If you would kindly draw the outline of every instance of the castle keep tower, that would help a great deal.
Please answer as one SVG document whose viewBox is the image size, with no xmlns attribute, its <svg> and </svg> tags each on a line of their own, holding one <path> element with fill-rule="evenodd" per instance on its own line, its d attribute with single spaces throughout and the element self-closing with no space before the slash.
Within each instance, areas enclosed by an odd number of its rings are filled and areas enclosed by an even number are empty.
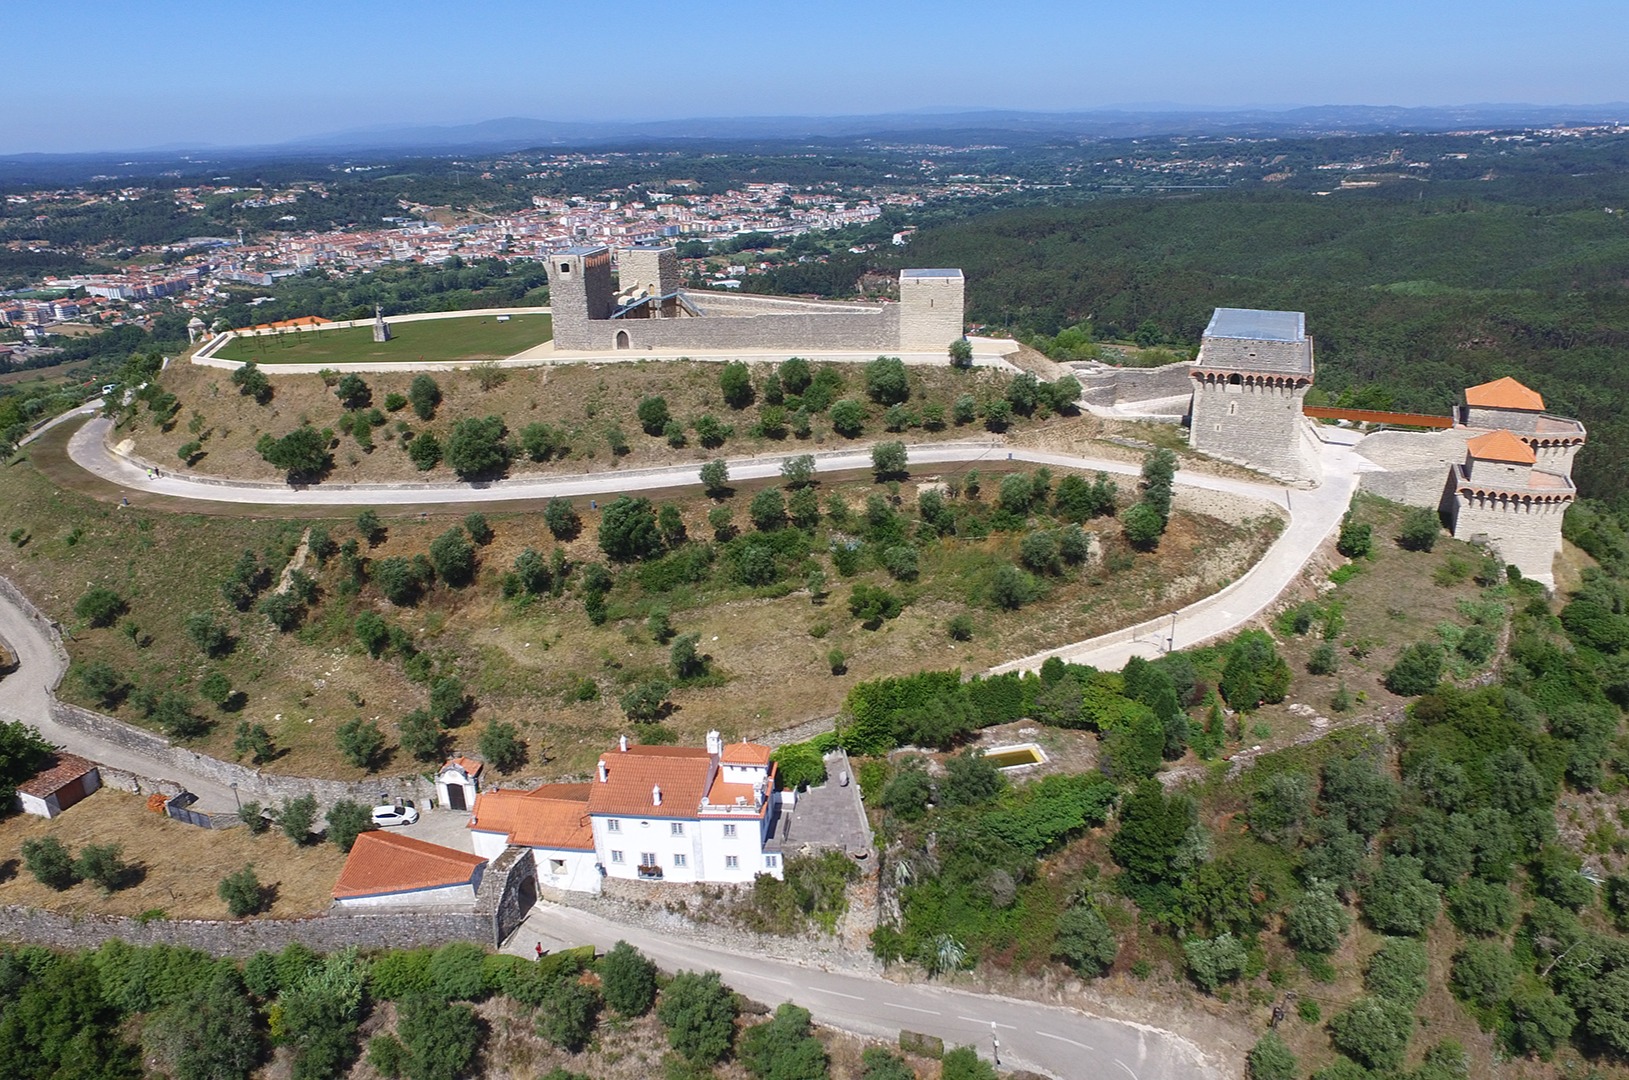
<svg viewBox="0 0 1629 1080">
<path fill-rule="evenodd" d="M 1300 312 L 1218 308 L 1205 332 L 1199 353 L 1189 372 L 1194 390 L 1189 441 L 1193 449 L 1292 481 L 1318 480 L 1316 458 L 1307 444 L 1302 405 L 1314 375 L 1313 345 L 1305 330 L 1305 315 Z"/>
<path fill-rule="evenodd" d="M 900 273 L 899 347 L 904 350 L 947 351 L 951 343 L 964 336 L 964 275 L 960 269 L 903 269 Z"/>
<path fill-rule="evenodd" d="M 614 292 L 612 286 L 610 248 L 603 246 L 570 248 L 551 257 L 549 261 L 549 280 L 555 344 L 561 349 L 592 349 L 596 346 L 589 322 L 609 319 L 613 309 Z"/>
</svg>

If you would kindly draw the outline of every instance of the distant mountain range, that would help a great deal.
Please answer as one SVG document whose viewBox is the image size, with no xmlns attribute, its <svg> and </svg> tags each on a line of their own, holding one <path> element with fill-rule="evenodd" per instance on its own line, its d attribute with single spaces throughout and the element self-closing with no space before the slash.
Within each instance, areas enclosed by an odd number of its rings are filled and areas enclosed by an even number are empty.
<svg viewBox="0 0 1629 1080">
<path fill-rule="evenodd" d="M 388 152 L 393 154 L 514 151 L 532 148 L 636 146 L 682 142 L 873 141 L 1030 143 L 1060 138 L 1127 138 L 1190 135 L 1301 136 L 1532 127 L 1629 121 L 1629 102 L 1584 105 L 1479 104 L 1433 107 L 1346 106 L 1336 105 L 1210 109 L 1177 105 L 1138 105 L 1082 111 L 1055 112 L 979 109 L 931 109 L 873 115 L 721 117 L 641 121 L 563 121 L 510 117 L 463 125 L 379 127 L 315 135 L 274 144 L 234 146 L 169 146 L 91 154 L 27 154 L 0 156 L 0 167 L 135 158 L 148 165 L 160 159 L 329 156 L 339 154 Z"/>
<path fill-rule="evenodd" d="M 571 122 L 512 117 L 456 126 L 406 126 L 347 131 L 289 141 L 271 149 L 306 150 L 513 149 L 690 140 L 892 139 L 979 133 L 1031 140 L 1060 137 L 1121 138 L 1166 135 L 1239 134 L 1319 134 L 1457 130 L 1464 128 L 1544 126 L 1629 120 L 1629 102 L 1571 106 L 1484 104 L 1442 107 L 1314 106 L 1220 110 L 1178 106 L 1136 107 L 1068 112 L 1034 112 L 1011 110 L 921 111 L 853 116 L 716 117 L 635 122 Z"/>
</svg>

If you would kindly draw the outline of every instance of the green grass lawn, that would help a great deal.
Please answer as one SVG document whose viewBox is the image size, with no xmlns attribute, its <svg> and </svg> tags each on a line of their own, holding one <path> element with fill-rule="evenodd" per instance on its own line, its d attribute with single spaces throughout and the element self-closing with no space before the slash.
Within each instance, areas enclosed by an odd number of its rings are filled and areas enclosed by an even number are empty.
<svg viewBox="0 0 1629 1080">
<path fill-rule="evenodd" d="M 391 322 L 392 340 L 378 345 L 372 339 L 372 325 L 351 328 L 236 339 L 222 348 L 217 355 L 222 359 L 270 364 L 347 363 L 378 361 L 474 361 L 507 358 L 552 338 L 552 318 L 546 314 L 512 316 L 502 323 L 494 316 L 451 317 L 437 320 Z"/>
</svg>

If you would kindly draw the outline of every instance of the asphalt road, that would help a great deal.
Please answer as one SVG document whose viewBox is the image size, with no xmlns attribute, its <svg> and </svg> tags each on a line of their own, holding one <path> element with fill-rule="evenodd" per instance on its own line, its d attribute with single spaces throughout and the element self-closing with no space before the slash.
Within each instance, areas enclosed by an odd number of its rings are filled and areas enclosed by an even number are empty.
<svg viewBox="0 0 1629 1080">
<path fill-rule="evenodd" d="M 528 957 L 539 941 L 548 951 L 588 943 L 604 950 L 624 939 L 669 970 L 716 970 L 733 989 L 770 1007 L 789 1000 L 808 1009 L 819 1023 L 893 1042 L 904 1029 L 941 1037 L 947 1046 L 972 1045 L 988 1060 L 997 1040 L 1003 1069 L 1026 1068 L 1069 1080 L 1210 1080 L 1232 1075 L 1227 1063 L 1179 1035 L 1144 1025 L 1092 1016 L 1075 1009 L 927 984 L 894 983 L 864 972 L 827 970 L 716 949 L 697 942 L 610 921 L 580 910 L 539 902 L 504 950 Z"/>
</svg>

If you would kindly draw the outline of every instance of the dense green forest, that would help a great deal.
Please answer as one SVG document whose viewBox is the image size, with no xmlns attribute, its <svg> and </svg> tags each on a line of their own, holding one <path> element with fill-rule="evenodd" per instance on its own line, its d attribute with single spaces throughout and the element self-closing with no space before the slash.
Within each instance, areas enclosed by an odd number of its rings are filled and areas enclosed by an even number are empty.
<svg viewBox="0 0 1629 1080">
<path fill-rule="evenodd" d="M 1026 336 L 1085 322 L 1098 338 L 1129 336 L 1141 328 L 1154 341 L 1195 346 L 1215 306 L 1303 310 L 1317 345 L 1320 387 L 1333 394 L 1361 391 L 1372 406 L 1442 413 L 1466 386 L 1508 374 L 1533 385 L 1553 412 L 1580 417 L 1591 431 L 1575 472 L 1584 494 L 1620 502 L 1629 497 L 1629 473 L 1611 464 L 1629 452 L 1629 424 L 1622 411 L 1629 386 L 1629 220 L 1623 213 L 1626 179 L 1613 176 L 1594 182 L 1556 180 L 1546 198 L 1534 199 L 1525 181 L 1512 194 L 1496 185 L 1442 193 L 1415 182 L 1321 197 L 1290 192 L 1233 192 L 1178 198 L 1103 201 L 1080 207 L 1021 210 L 971 218 L 921 230 L 903 256 L 912 265 L 961 266 L 969 277 L 969 319 Z"/>
</svg>

